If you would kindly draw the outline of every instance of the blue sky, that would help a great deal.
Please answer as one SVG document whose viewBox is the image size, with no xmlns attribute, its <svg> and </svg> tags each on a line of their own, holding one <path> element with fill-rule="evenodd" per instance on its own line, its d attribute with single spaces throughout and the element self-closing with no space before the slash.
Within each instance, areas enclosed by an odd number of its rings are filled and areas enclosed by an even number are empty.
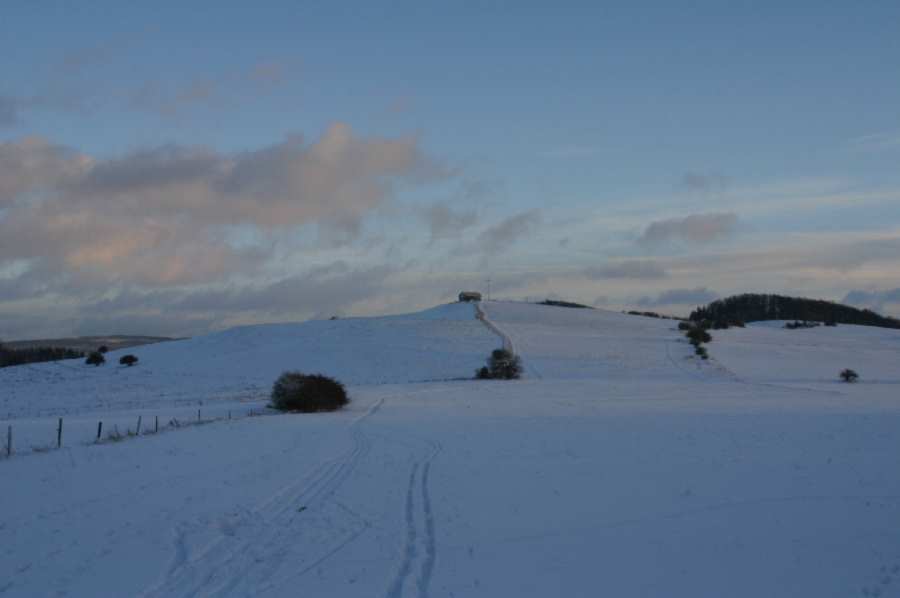
<svg viewBox="0 0 900 598">
<path fill-rule="evenodd" d="M 896 2 L 682 3 L 645 2 L 601 7 L 597 3 L 265 2 L 256 4 L 212 2 L 146 4 L 40 2 L 5 8 L 0 28 L 0 236 L 0 330 L 0 338 L 64 333 L 151 332 L 190 334 L 240 323 L 412 309 L 450 298 L 458 285 L 481 287 L 490 276 L 501 295 L 522 298 L 555 295 L 618 309 L 642 304 L 685 313 L 693 290 L 697 298 L 758 290 L 842 299 L 852 291 L 865 291 L 872 307 L 899 314 L 890 292 L 898 286 L 900 171 L 900 6 Z M 332 289 L 333 299 L 267 309 L 264 299 L 289 284 Z M 340 146 L 335 162 L 322 167 L 321 151 Z M 685 298 L 684 304 L 660 303 L 673 295 Z"/>
</svg>

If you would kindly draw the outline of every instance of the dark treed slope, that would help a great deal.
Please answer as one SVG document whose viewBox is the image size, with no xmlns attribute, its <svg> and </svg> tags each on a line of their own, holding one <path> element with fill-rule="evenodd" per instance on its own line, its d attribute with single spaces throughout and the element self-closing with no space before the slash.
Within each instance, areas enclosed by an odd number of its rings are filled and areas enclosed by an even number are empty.
<svg viewBox="0 0 900 598">
<path fill-rule="evenodd" d="M 900 320 L 880 315 L 868 309 L 860 309 L 828 301 L 812 299 L 763 294 L 743 294 L 714 301 L 705 307 L 698 308 L 690 314 L 689 319 L 693 321 L 733 322 L 747 322 L 769 320 L 801 320 L 873 326 L 900 329 Z"/>
<path fill-rule="evenodd" d="M 24 364 L 78 358 L 82 357 L 83 353 L 62 347 L 35 347 L 20 349 L 9 349 L 0 344 L 0 368 L 5 367 Z"/>
</svg>

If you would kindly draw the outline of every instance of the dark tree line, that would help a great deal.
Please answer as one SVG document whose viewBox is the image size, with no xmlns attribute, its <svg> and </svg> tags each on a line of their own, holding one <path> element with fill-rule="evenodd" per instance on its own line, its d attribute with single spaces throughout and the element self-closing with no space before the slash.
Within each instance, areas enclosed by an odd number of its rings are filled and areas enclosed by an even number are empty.
<svg viewBox="0 0 900 598">
<path fill-rule="evenodd" d="M 561 307 L 573 308 L 590 309 L 594 309 L 590 306 L 573 302 L 558 300 L 547 299 L 538 303 L 540 305 L 554 306 Z"/>
<path fill-rule="evenodd" d="M 714 301 L 705 307 L 698 308 L 690 314 L 689 319 L 693 321 L 734 322 L 746 322 L 770 320 L 791 320 L 823 322 L 827 325 L 842 324 L 851 324 L 900 329 L 900 320 L 880 315 L 868 309 L 860 309 L 828 301 L 767 294 L 743 294 Z"/>
<path fill-rule="evenodd" d="M 40 347 L 17 349 L 8 348 L 0 344 L 0 367 L 4 367 L 34 363 L 79 358 L 84 357 L 83 353 L 66 348 L 60 347 Z"/>
</svg>

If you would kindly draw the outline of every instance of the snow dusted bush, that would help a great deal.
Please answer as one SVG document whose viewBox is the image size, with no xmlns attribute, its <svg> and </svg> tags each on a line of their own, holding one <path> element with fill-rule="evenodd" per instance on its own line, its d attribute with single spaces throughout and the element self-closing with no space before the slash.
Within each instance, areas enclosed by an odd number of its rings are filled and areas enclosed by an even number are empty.
<svg viewBox="0 0 900 598">
<path fill-rule="evenodd" d="M 844 382 L 851 383 L 857 381 L 859 377 L 858 373 L 853 370 L 848 368 L 841 371 L 840 373 L 840 377 Z"/>
<path fill-rule="evenodd" d="M 687 331 L 686 335 L 692 345 L 698 346 L 703 343 L 709 343 L 712 339 L 711 335 L 703 328 L 695 327 Z"/>
<path fill-rule="evenodd" d="M 476 370 L 476 378 L 481 379 L 519 379 L 521 372 L 521 361 L 519 357 L 506 349 L 495 349 L 488 360 L 488 366 Z"/>
<path fill-rule="evenodd" d="M 344 386 L 339 382 L 331 378 L 319 374 L 308 375 L 295 371 L 282 373 L 274 384 L 271 395 L 271 406 L 282 411 L 305 412 L 334 411 L 340 409 L 349 402 Z"/>
<path fill-rule="evenodd" d="M 129 354 L 121 357 L 119 361 L 120 365 L 124 365 L 130 367 L 138 362 L 138 358 L 135 355 Z"/>
<path fill-rule="evenodd" d="M 85 361 L 85 365 L 94 365 L 95 367 L 104 364 L 106 360 L 103 354 L 98 351 L 92 351 L 88 356 Z"/>
</svg>

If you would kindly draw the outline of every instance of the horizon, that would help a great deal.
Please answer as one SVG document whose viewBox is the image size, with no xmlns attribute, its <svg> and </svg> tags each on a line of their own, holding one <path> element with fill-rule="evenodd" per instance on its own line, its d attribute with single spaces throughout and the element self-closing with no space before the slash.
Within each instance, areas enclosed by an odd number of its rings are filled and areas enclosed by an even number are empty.
<svg viewBox="0 0 900 598">
<path fill-rule="evenodd" d="M 899 5 L 827 6 L 810 2 L 733 7 L 707 1 L 688 8 L 660 2 L 609 9 L 578 1 L 551 8 L 527 1 L 507 10 L 497 2 L 427 7 L 412 2 L 304 7 L 282 1 L 253 9 L 215 4 L 133 6 L 99 2 L 77 7 L 16 6 L 5 11 L 0 40 L 6 75 L 0 87 L 0 340 L 107 335 L 193 336 L 238 325 L 414 312 L 473 288 L 516 299 L 562 299 L 613 310 L 636 309 L 679 315 L 716 299 L 747 292 L 821 298 L 900 317 L 900 159 Z"/>
</svg>

